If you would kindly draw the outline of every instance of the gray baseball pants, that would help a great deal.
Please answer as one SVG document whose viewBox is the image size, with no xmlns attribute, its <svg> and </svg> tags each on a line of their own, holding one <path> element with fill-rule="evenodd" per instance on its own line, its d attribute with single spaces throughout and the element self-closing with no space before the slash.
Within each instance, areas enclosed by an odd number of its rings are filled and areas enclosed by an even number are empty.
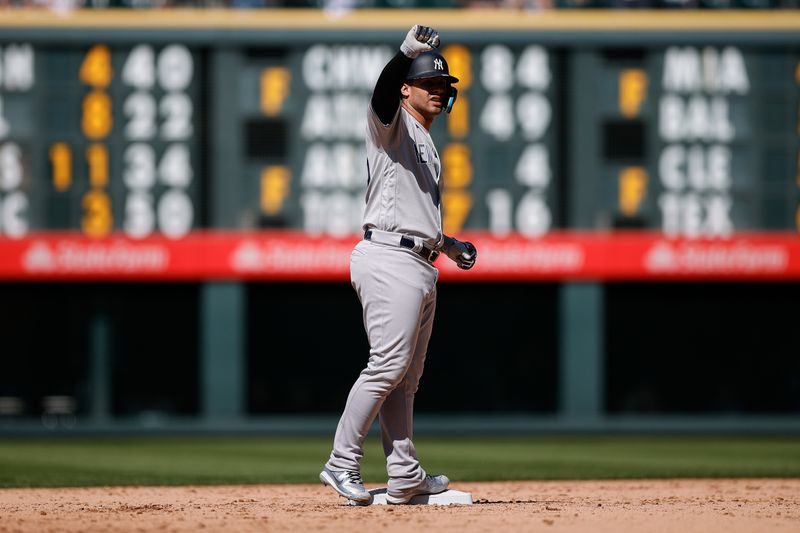
<svg viewBox="0 0 800 533">
<path fill-rule="evenodd" d="M 436 303 L 437 269 L 408 249 L 361 240 L 351 254 L 351 281 L 362 304 L 364 325 L 370 345 L 369 362 L 352 387 L 335 435 L 333 449 L 327 465 L 331 470 L 360 470 L 364 441 L 375 417 L 379 414 L 382 442 L 387 462 L 389 490 L 400 491 L 417 486 L 427 476 L 418 460 L 413 443 L 413 409 L 414 399 L 423 370 L 428 343 L 431 335 Z"/>
</svg>

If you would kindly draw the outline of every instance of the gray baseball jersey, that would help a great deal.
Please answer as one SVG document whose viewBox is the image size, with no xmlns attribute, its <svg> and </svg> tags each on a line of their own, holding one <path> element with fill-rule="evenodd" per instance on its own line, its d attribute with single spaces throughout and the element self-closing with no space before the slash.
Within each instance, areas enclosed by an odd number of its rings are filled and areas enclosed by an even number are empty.
<svg viewBox="0 0 800 533">
<path fill-rule="evenodd" d="M 326 467 L 335 471 L 359 471 L 363 452 L 363 443 L 376 416 L 380 415 L 381 436 L 387 463 L 389 495 L 411 491 L 425 482 L 427 474 L 420 464 L 413 443 L 413 403 L 423 368 L 435 313 L 438 270 L 418 253 L 401 245 L 401 237 L 412 238 L 417 249 L 425 242 L 430 247 L 437 246 L 443 239 L 441 201 L 443 187 L 439 156 L 427 129 L 400 105 L 388 125 L 384 125 L 375 110 L 370 105 L 366 138 L 369 180 L 363 226 L 372 236 L 358 243 L 351 255 L 351 281 L 362 305 L 364 326 L 370 345 L 370 359 L 352 387 L 337 428 L 332 452 Z M 397 106 L 397 88 L 386 93 Z"/>
<path fill-rule="evenodd" d="M 363 226 L 365 230 L 372 228 L 420 237 L 434 248 L 442 240 L 442 220 L 441 201 L 443 186 L 439 156 L 429 132 L 401 106 L 390 125 L 385 126 L 370 105 L 368 113 L 366 144 L 369 182 L 367 189 Z"/>
</svg>

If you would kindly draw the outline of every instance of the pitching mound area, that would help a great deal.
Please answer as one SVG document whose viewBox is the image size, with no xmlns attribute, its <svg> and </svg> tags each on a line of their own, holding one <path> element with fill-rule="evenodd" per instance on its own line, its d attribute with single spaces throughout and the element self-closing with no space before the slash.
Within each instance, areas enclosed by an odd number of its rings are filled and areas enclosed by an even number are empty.
<svg viewBox="0 0 800 533">
<path fill-rule="evenodd" d="M 679 480 L 567 481 L 452 483 L 455 489 L 471 492 L 475 503 L 469 506 L 389 506 L 349 507 L 329 489 L 319 485 L 269 485 L 233 486 L 68 488 L 62 489 L 0 489 L 0 532 L 157 531 L 171 532 L 208 531 L 293 531 L 373 531 L 396 532 L 420 531 L 471 532 L 516 531 L 559 532 L 618 532 L 622 531 L 724 533 L 768 531 L 772 532 L 800 532 L 800 479 Z"/>
</svg>

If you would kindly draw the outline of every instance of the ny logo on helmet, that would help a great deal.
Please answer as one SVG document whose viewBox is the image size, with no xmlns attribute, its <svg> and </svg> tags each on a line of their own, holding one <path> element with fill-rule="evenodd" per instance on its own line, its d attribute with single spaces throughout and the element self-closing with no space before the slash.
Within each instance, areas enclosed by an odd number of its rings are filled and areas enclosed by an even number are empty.
<svg viewBox="0 0 800 533">
<path fill-rule="evenodd" d="M 437 58 L 435 59 L 434 60 L 434 68 L 438 70 L 443 70 L 443 63 L 441 59 Z"/>
</svg>

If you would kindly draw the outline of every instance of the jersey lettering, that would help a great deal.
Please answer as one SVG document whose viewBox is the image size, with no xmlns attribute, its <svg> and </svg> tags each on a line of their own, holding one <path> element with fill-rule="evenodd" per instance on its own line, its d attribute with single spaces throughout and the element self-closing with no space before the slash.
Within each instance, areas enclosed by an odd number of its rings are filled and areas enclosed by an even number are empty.
<svg viewBox="0 0 800 533">
<path fill-rule="evenodd" d="M 416 145 L 417 149 L 417 158 L 419 163 L 429 163 L 428 155 L 427 146 L 421 142 Z"/>
</svg>

